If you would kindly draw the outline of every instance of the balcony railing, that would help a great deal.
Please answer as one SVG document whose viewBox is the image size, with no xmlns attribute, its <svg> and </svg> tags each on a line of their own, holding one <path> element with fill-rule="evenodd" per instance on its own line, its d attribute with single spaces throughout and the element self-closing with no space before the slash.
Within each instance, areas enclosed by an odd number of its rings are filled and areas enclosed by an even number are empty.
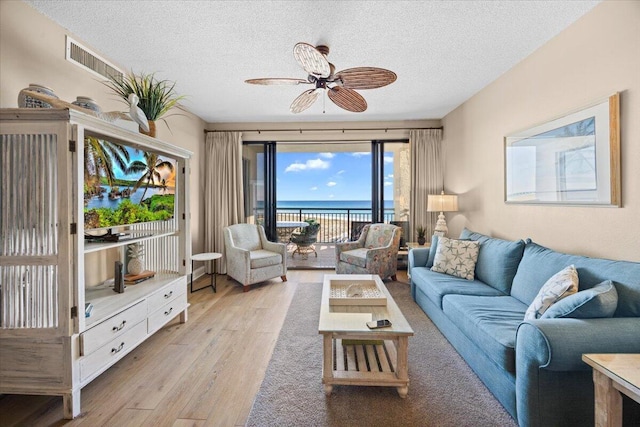
<svg viewBox="0 0 640 427">
<path fill-rule="evenodd" d="M 352 229 L 352 225 L 359 223 L 369 223 L 371 220 L 371 210 L 366 208 L 289 208 L 276 208 L 276 215 L 277 221 L 303 221 L 307 219 L 314 219 L 321 224 L 317 239 L 318 242 L 329 243 L 341 242 L 350 240 Z M 394 208 L 389 208 L 384 210 L 384 222 L 387 223 L 394 220 Z"/>
</svg>

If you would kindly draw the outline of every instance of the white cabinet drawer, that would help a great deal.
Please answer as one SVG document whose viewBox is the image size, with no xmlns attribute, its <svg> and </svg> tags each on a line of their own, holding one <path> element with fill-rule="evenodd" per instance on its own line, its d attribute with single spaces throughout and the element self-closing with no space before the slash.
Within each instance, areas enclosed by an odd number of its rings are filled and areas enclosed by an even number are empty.
<svg viewBox="0 0 640 427">
<path fill-rule="evenodd" d="M 147 298 L 148 302 L 149 312 L 154 312 L 161 306 L 170 301 L 171 301 L 180 295 L 186 294 L 186 278 L 181 278 L 159 290 L 155 292 Z"/>
<path fill-rule="evenodd" d="M 94 326 L 90 329 L 80 334 L 81 350 L 81 355 L 87 356 L 111 340 L 123 334 L 129 330 L 135 325 L 147 317 L 147 302 L 144 300 L 137 304 L 113 316 Z"/>
<path fill-rule="evenodd" d="M 163 326 L 181 312 L 187 307 L 187 297 L 186 292 L 179 295 L 161 307 L 156 311 L 150 314 L 148 320 L 148 333 L 151 334 Z"/>
<path fill-rule="evenodd" d="M 81 381 L 84 381 L 102 368 L 111 365 L 120 359 L 144 340 L 147 334 L 146 322 L 143 321 L 131 326 L 128 331 L 113 339 L 105 345 L 99 348 L 91 354 L 80 359 L 80 371 Z"/>
</svg>

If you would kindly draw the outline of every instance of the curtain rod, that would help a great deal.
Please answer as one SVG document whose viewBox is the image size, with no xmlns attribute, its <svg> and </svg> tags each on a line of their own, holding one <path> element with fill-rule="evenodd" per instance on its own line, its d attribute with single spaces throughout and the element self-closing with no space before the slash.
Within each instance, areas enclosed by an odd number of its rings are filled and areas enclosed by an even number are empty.
<svg viewBox="0 0 640 427">
<path fill-rule="evenodd" d="M 389 130 L 420 130 L 437 129 L 441 130 L 444 128 L 442 127 L 405 127 L 397 128 L 393 127 L 383 128 L 340 128 L 326 129 L 322 128 L 314 129 L 301 129 L 303 128 L 295 129 L 246 129 L 224 130 L 210 130 L 204 129 L 204 133 L 217 132 L 257 132 L 259 135 L 263 132 L 298 132 L 301 134 L 304 132 L 314 132 L 337 131 L 342 131 L 343 134 L 346 131 L 385 131 L 385 133 Z"/>
</svg>

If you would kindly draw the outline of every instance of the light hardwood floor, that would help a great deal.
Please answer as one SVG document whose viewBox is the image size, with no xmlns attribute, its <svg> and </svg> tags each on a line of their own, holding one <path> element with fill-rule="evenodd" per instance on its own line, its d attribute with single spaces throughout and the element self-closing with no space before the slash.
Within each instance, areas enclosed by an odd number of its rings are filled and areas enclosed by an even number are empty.
<svg viewBox="0 0 640 427">
<path fill-rule="evenodd" d="M 280 330 L 296 287 L 312 282 L 321 282 L 325 274 L 335 270 L 289 270 L 287 274 L 289 281 L 284 283 L 277 279 L 254 286 L 245 294 L 238 283 L 218 275 L 216 295 L 209 288 L 189 295 L 189 319 L 185 325 L 174 320 L 82 390 L 82 415 L 71 421 L 62 419 L 62 397 L 0 395 L 0 426 L 57 426 L 61 425 L 108 426 L 244 426 L 253 402 L 262 381 Z M 193 285 L 196 289 L 209 283 L 209 277 L 202 277 Z M 399 271 L 398 280 L 407 282 L 406 272 Z"/>
</svg>

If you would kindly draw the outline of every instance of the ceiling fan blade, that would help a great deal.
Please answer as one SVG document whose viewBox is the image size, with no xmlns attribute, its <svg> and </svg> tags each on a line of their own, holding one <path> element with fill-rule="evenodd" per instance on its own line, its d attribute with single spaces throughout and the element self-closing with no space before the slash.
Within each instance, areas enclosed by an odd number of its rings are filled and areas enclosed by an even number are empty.
<svg viewBox="0 0 640 427">
<path fill-rule="evenodd" d="M 293 51 L 294 57 L 300 65 L 308 74 L 325 78 L 329 76 L 331 72 L 329 63 L 324 55 L 313 46 L 307 43 L 301 43 L 296 44 Z"/>
<path fill-rule="evenodd" d="M 373 67 L 357 67 L 343 70 L 335 74 L 335 79 L 338 80 L 338 79 L 342 80 L 343 87 L 351 89 L 370 89 L 379 88 L 393 83 L 397 78 L 396 74 L 389 70 Z"/>
<path fill-rule="evenodd" d="M 311 89 L 304 92 L 296 98 L 293 102 L 290 107 L 290 111 L 293 113 L 299 113 L 305 110 L 311 106 L 316 100 L 318 96 L 321 91 L 320 89 Z"/>
<path fill-rule="evenodd" d="M 351 89 L 338 86 L 330 89 L 328 93 L 329 98 L 338 106 L 346 110 L 354 112 L 364 112 L 367 108 L 367 104 L 365 99 L 359 94 Z"/>
<path fill-rule="evenodd" d="M 311 82 L 302 79 L 290 78 L 258 78 L 256 79 L 251 79 L 245 80 L 245 83 L 260 85 L 290 85 L 307 84 L 311 84 Z"/>
</svg>

